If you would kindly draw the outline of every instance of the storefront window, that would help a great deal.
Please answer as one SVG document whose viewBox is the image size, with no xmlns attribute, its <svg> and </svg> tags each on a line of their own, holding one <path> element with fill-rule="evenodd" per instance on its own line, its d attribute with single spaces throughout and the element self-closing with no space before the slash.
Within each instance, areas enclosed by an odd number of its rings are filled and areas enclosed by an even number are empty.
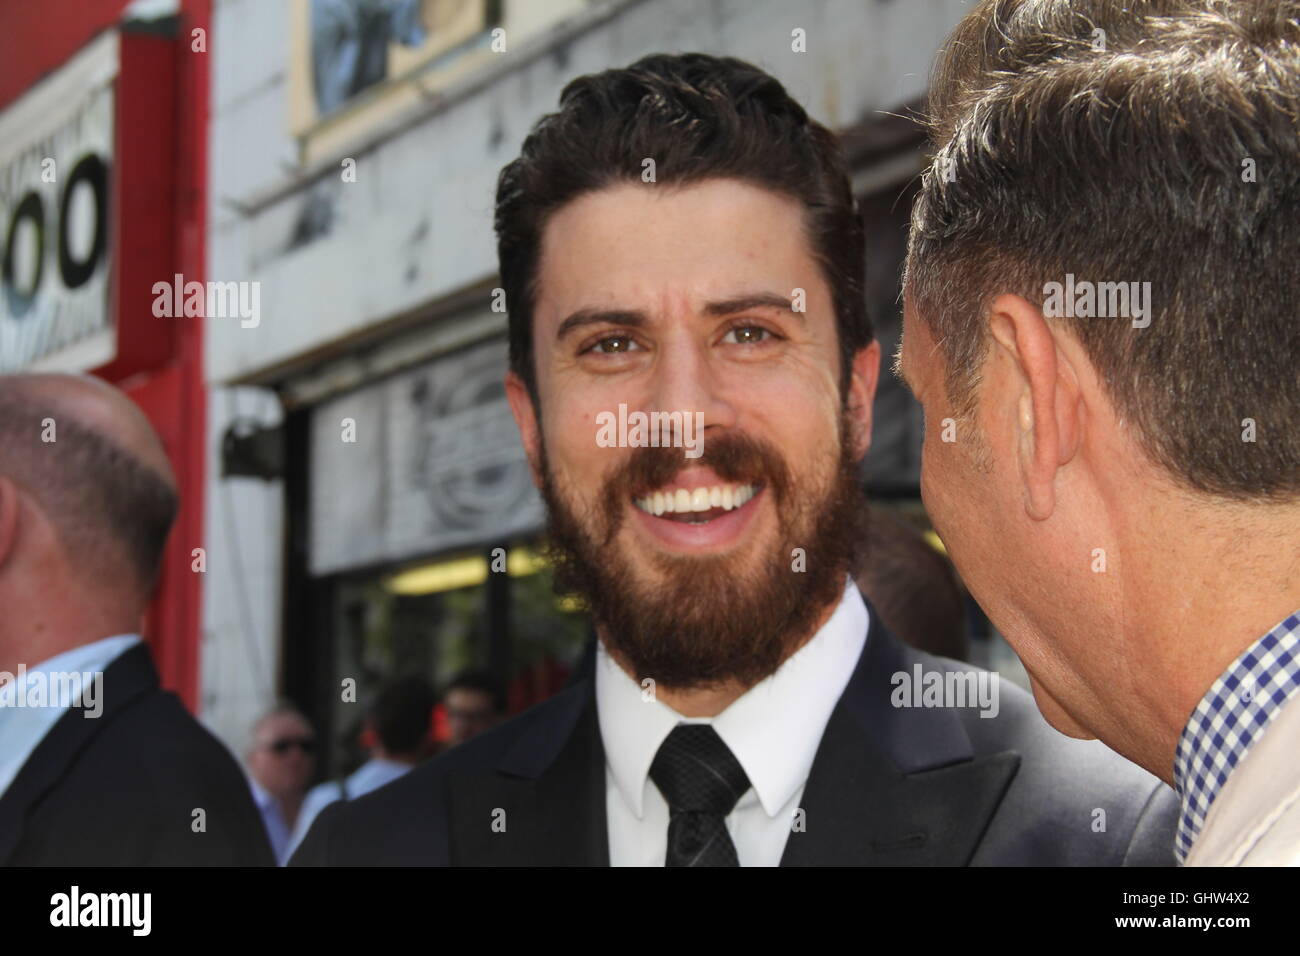
<svg viewBox="0 0 1300 956">
<path fill-rule="evenodd" d="M 330 716 L 329 766 L 343 773 L 365 760 L 360 741 L 365 704 L 392 678 L 416 675 L 426 677 L 440 693 L 453 676 L 467 669 L 490 670 L 506 690 L 509 710 L 514 713 L 551 696 L 564 685 L 589 635 L 586 620 L 576 603 L 553 594 L 551 570 L 540 557 L 534 542 L 525 541 L 512 546 L 459 554 L 339 580 L 334 592 L 335 686 L 346 688 L 348 679 L 355 681 L 355 699 L 341 692 Z M 505 613 L 488 605 L 504 595 Z M 505 634 L 492 633 L 503 625 Z"/>
</svg>

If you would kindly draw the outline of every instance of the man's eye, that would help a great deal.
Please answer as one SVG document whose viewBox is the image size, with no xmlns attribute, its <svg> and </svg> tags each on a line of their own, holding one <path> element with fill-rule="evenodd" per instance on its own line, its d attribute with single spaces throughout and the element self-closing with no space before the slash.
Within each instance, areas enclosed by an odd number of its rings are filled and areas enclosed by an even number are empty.
<svg viewBox="0 0 1300 956">
<path fill-rule="evenodd" d="M 759 344 L 768 338 L 771 338 L 772 334 L 768 329 L 757 326 L 737 326 L 730 330 L 724 338 L 724 341 L 745 345 L 752 345 Z"/>
<path fill-rule="evenodd" d="M 603 354 L 618 354 L 625 353 L 638 347 L 630 336 L 622 335 L 615 335 L 605 337 L 592 345 L 587 351 L 597 351 Z"/>
</svg>

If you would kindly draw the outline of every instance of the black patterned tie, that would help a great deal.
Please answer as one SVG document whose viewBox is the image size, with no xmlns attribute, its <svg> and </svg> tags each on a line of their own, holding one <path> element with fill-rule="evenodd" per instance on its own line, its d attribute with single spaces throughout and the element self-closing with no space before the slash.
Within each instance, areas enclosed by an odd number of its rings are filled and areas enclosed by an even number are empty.
<svg viewBox="0 0 1300 956">
<path fill-rule="evenodd" d="M 670 813 L 665 866 L 739 866 L 736 850 L 725 825 L 725 818 L 750 786 L 745 771 L 711 725 L 704 724 L 679 724 L 669 735 L 659 749 L 650 769 L 650 775 L 669 805 Z"/>
</svg>

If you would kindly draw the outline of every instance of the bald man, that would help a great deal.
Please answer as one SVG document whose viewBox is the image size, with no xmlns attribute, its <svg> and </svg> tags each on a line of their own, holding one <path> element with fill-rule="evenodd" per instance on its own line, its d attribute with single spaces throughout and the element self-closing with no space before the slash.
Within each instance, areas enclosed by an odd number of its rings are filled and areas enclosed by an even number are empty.
<svg viewBox="0 0 1300 956">
<path fill-rule="evenodd" d="M 225 748 L 189 715 L 175 696 L 160 689 L 156 671 L 139 634 L 177 504 L 174 476 L 165 451 L 146 417 L 125 395 L 98 379 L 72 375 L 26 374 L 0 376 L 0 831 L 0 863 L 8 865 L 272 865 L 269 843 L 239 767 Z"/>
</svg>

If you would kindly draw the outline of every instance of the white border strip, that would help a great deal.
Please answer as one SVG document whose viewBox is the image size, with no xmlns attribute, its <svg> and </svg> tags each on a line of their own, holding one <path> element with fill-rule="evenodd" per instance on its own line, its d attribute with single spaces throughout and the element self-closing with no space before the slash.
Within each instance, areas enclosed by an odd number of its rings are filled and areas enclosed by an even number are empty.
<svg viewBox="0 0 1300 956">
<path fill-rule="evenodd" d="M 119 71 L 119 35 L 116 27 L 110 27 L 86 45 L 57 70 L 34 85 L 6 109 L 0 112 L 0 167 L 5 166 L 15 156 L 53 134 L 74 118 L 92 92 L 114 81 Z"/>
</svg>

